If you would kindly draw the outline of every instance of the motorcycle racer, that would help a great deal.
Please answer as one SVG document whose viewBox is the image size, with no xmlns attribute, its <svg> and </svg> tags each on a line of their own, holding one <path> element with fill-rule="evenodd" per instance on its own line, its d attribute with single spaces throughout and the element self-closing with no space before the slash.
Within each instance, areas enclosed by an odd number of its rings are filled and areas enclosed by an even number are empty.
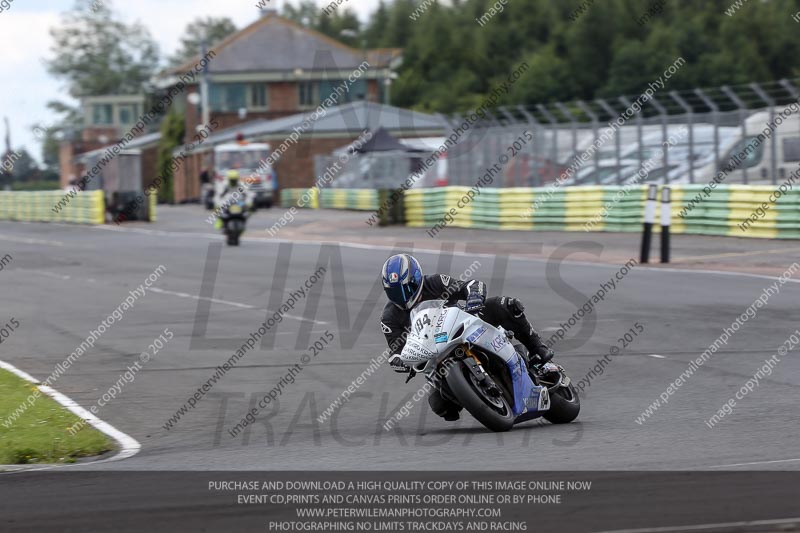
<svg viewBox="0 0 800 533">
<path fill-rule="evenodd" d="M 500 326 L 513 333 L 529 352 L 529 365 L 541 365 L 551 360 L 555 354 L 543 342 L 524 314 L 524 305 L 516 298 L 504 297 L 486 297 L 486 284 L 477 280 L 460 281 L 448 275 L 440 274 L 424 275 L 419 262 L 410 254 L 396 254 L 387 259 L 383 266 L 381 275 L 384 290 L 389 300 L 385 306 L 381 318 L 381 328 L 389 345 L 396 353 L 389 358 L 389 363 L 396 372 L 407 373 L 411 370 L 402 360 L 399 355 L 405 342 L 405 336 L 410 330 L 410 311 L 421 302 L 432 300 L 446 300 L 450 306 L 461 300 L 465 301 L 465 311 L 476 315 L 493 326 Z M 437 390 L 429 396 L 429 403 L 433 411 L 447 420 L 458 420 L 460 407 L 442 398 Z"/>
</svg>

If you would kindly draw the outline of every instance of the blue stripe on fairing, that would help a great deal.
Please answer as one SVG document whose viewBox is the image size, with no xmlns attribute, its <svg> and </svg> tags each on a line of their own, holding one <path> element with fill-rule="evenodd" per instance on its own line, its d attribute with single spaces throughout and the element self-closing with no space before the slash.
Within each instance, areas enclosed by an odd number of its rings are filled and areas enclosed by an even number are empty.
<svg viewBox="0 0 800 533">
<path fill-rule="evenodd" d="M 528 374 L 526 365 L 523 359 L 517 354 L 515 358 L 507 362 L 512 381 L 514 396 L 514 406 L 513 411 L 515 416 L 518 416 L 525 411 L 525 399 L 531 397 L 533 392 L 536 387 Z M 530 411 L 538 411 L 538 401 L 537 407 L 529 408 Z"/>
</svg>

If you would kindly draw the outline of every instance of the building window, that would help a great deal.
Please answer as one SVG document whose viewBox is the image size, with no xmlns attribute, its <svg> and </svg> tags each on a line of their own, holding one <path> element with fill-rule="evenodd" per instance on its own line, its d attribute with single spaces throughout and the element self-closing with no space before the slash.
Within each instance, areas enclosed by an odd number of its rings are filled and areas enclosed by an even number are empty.
<svg viewBox="0 0 800 533">
<path fill-rule="evenodd" d="M 138 106 L 134 104 L 122 104 L 118 106 L 118 123 L 123 126 L 132 125 L 136 123 L 139 117 Z"/>
<path fill-rule="evenodd" d="M 93 107 L 92 121 L 94 125 L 113 125 L 114 122 L 113 117 L 113 106 L 110 104 L 94 104 Z"/>
<path fill-rule="evenodd" d="M 346 88 L 349 84 L 349 91 L 343 94 L 340 98 L 340 102 L 348 102 L 365 100 L 367 95 L 367 85 L 365 79 L 360 78 L 351 83 L 346 80 L 337 80 L 336 85 L 333 87 L 340 85 Z"/>
<path fill-rule="evenodd" d="M 366 93 L 366 81 L 362 79 L 358 79 L 351 83 L 345 79 L 334 79 L 327 80 L 299 82 L 299 103 L 300 107 L 310 107 L 319 105 L 328 98 L 332 98 L 335 103 L 332 105 L 338 105 L 349 102 L 358 101 L 365 99 Z M 337 95 L 337 88 L 342 88 L 338 90 L 338 98 Z"/>
<path fill-rule="evenodd" d="M 249 102 L 248 109 L 261 110 L 268 108 L 268 99 L 267 84 L 251 84 L 249 87 Z"/>
<path fill-rule="evenodd" d="M 247 107 L 247 85 L 238 83 L 226 83 L 222 84 L 211 84 L 209 95 L 210 107 L 212 111 L 225 112 L 234 112 Z"/>
<path fill-rule="evenodd" d="M 298 83 L 299 89 L 299 107 L 312 107 L 318 105 L 320 102 L 320 83 L 317 81 L 307 81 Z"/>
</svg>

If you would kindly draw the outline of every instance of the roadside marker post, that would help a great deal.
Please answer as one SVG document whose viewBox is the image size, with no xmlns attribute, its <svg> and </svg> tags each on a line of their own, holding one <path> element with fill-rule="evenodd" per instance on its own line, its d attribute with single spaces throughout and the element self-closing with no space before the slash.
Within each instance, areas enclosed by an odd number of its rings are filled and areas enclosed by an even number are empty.
<svg viewBox="0 0 800 533">
<path fill-rule="evenodd" d="M 652 228 L 655 221 L 656 203 L 658 186 L 653 184 L 649 186 L 645 210 L 643 231 L 641 245 L 640 262 L 644 264 L 649 263 L 649 255 L 651 246 L 652 232 Z"/>
<path fill-rule="evenodd" d="M 670 236 L 671 214 L 671 191 L 669 187 L 665 187 L 662 189 L 661 200 L 661 263 L 669 263 L 670 259 Z"/>
</svg>

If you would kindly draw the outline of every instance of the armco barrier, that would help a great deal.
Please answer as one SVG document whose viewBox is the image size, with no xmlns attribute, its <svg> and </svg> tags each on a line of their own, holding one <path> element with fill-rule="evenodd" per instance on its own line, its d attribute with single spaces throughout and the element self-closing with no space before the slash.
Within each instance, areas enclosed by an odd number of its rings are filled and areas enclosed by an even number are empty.
<svg viewBox="0 0 800 533">
<path fill-rule="evenodd" d="M 0 219 L 5 220 L 40 222 L 62 222 L 86 224 L 105 224 L 105 205 L 102 191 L 94 191 L 80 192 L 70 199 L 69 204 L 64 207 L 57 213 L 53 211 L 53 207 L 64 198 L 65 192 L 59 189 L 58 191 L 12 192 L 0 191 Z"/>
</svg>

